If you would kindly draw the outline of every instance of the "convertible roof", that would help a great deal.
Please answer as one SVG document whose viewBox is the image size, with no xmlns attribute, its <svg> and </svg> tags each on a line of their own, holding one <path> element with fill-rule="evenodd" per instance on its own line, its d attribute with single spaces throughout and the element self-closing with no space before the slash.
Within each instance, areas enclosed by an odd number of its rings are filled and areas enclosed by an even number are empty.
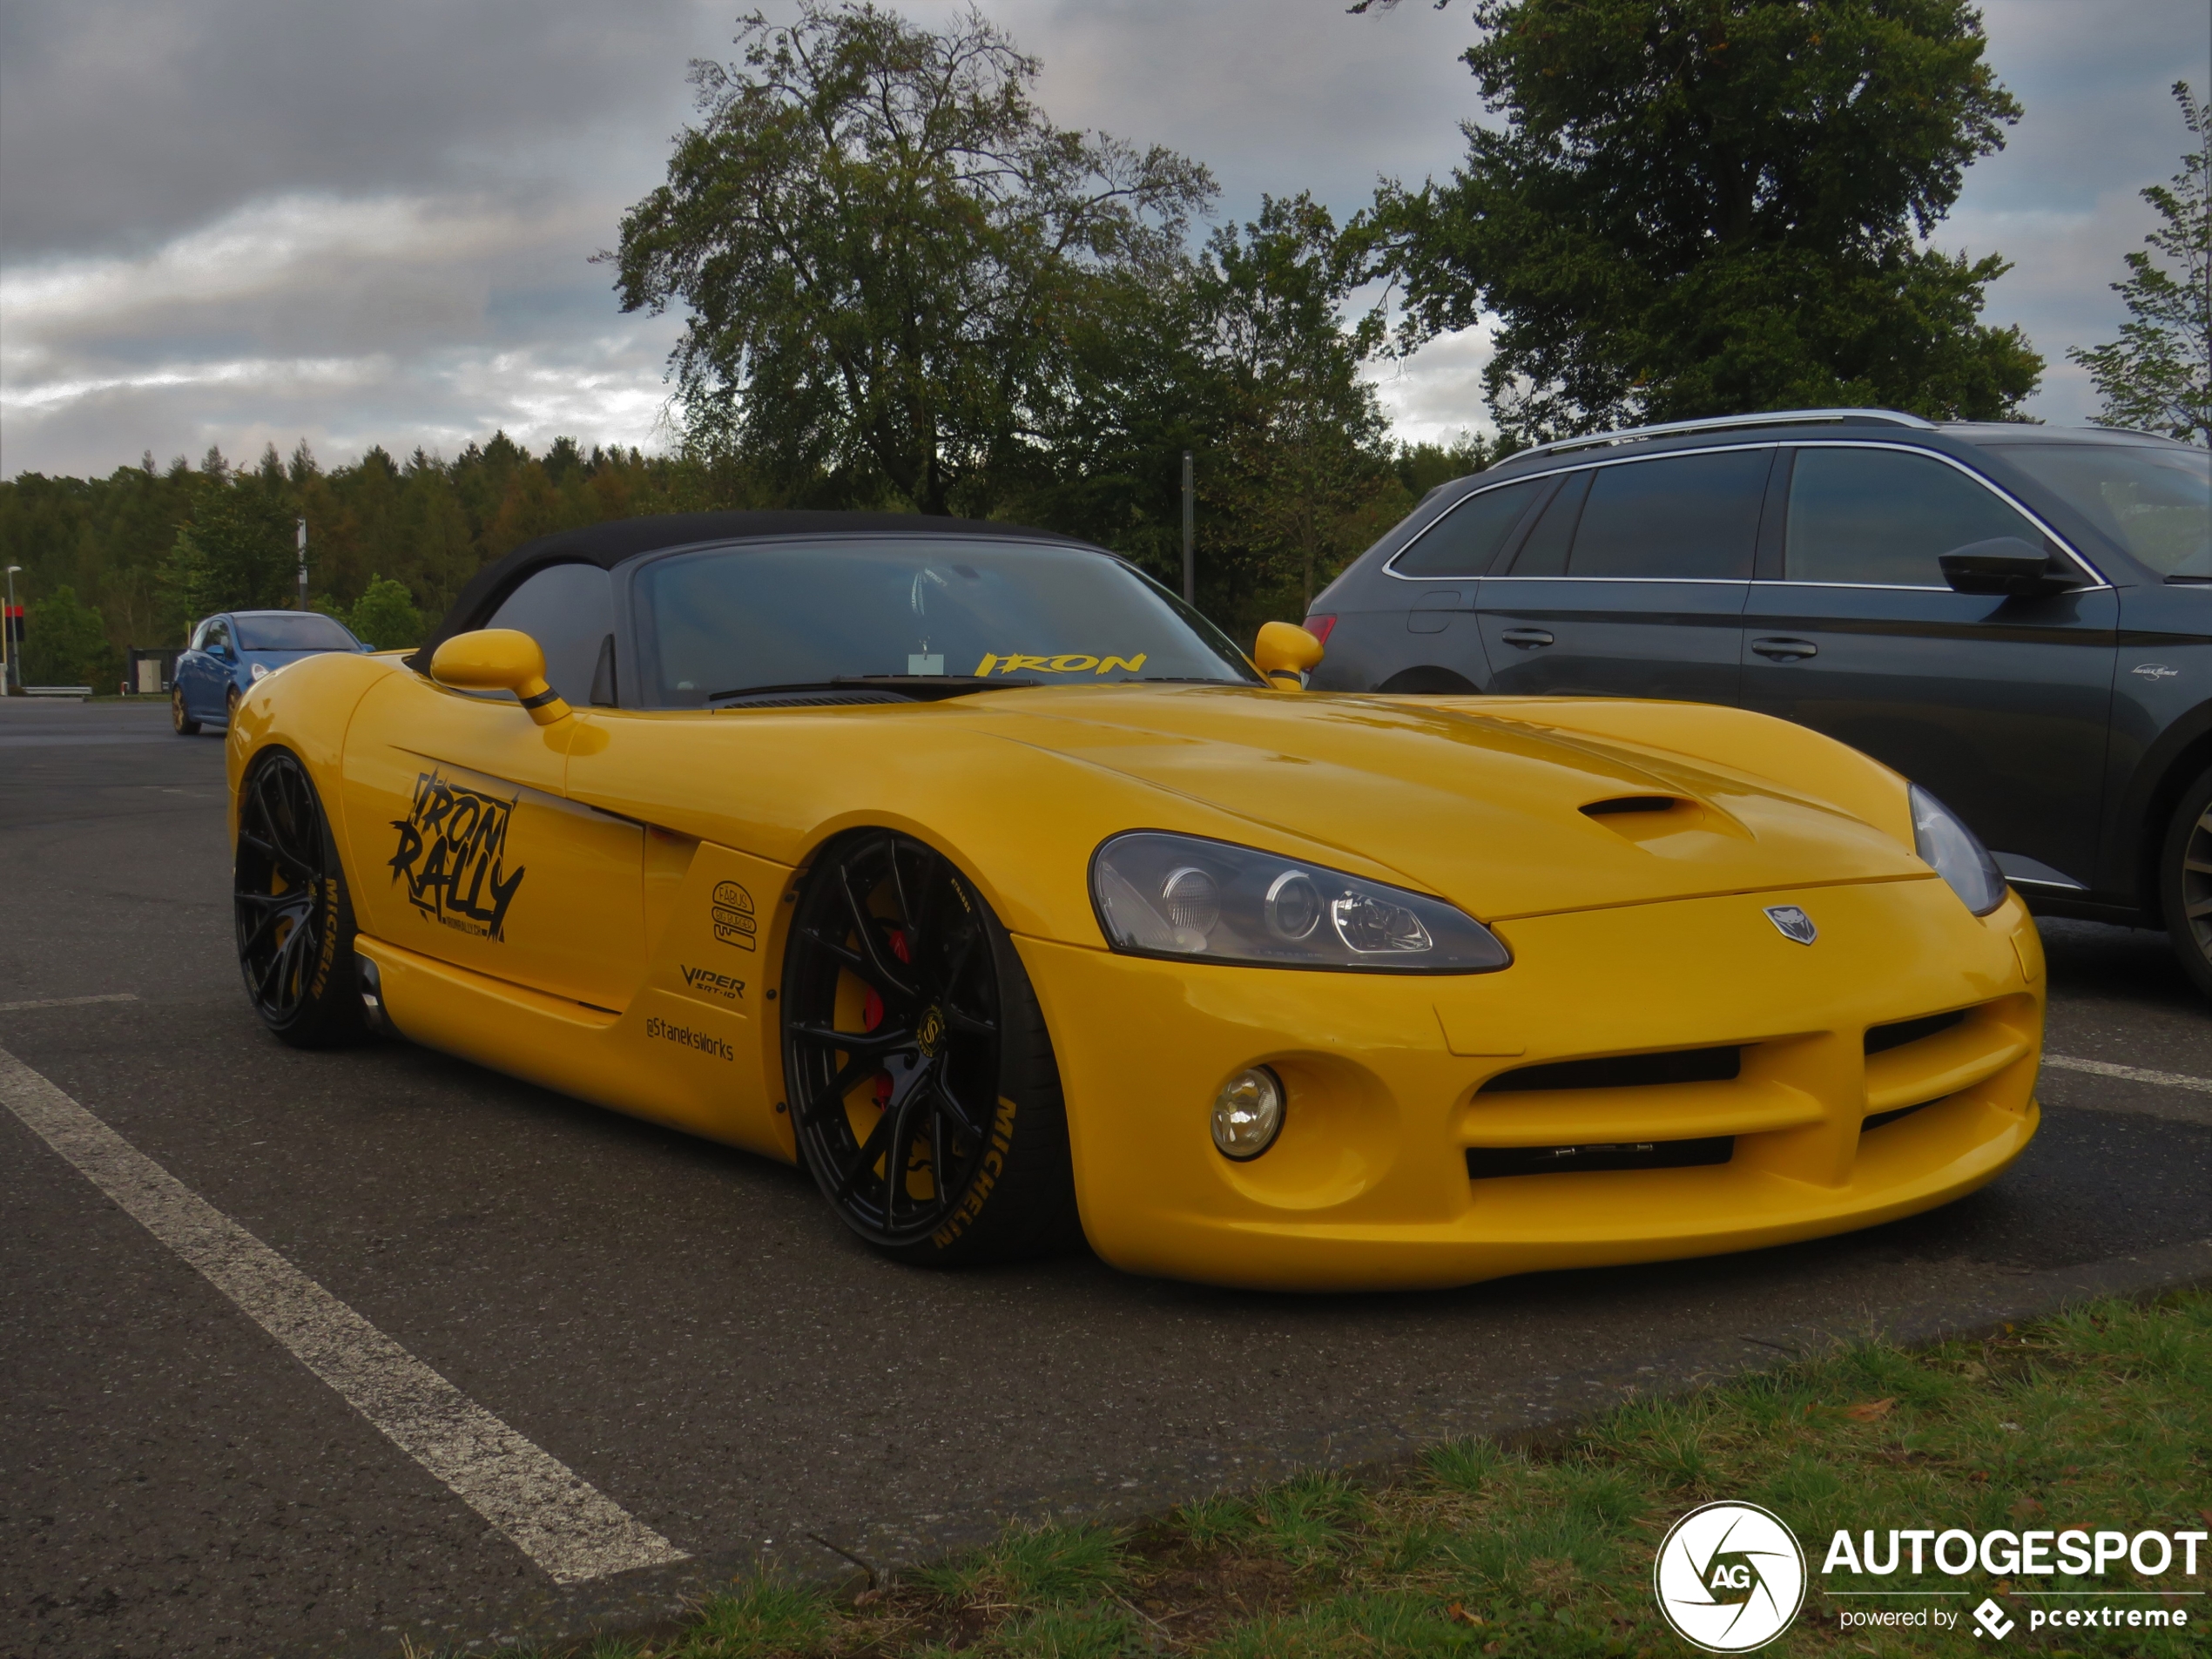
<svg viewBox="0 0 2212 1659">
<path fill-rule="evenodd" d="M 590 563 L 607 570 L 640 554 L 690 544 L 772 540 L 829 534 L 881 533 L 1048 541 L 1074 546 L 1092 545 L 1057 533 L 997 523 L 920 515 L 850 511 L 786 510 L 696 512 L 617 520 L 563 530 L 523 544 L 476 572 L 424 644 L 407 660 L 409 666 L 426 671 L 432 654 L 448 637 L 483 625 L 513 590 L 541 569 L 563 563 Z"/>
</svg>

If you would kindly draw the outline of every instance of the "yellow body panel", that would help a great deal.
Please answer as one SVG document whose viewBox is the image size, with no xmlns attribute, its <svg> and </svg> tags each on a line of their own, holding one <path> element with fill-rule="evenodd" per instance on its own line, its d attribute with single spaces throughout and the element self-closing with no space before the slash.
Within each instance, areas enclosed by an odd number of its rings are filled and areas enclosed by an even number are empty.
<svg viewBox="0 0 2212 1659">
<path fill-rule="evenodd" d="M 300 661 L 250 692 L 229 740 L 233 788 L 258 752 L 280 744 L 306 761 L 334 821 L 362 935 L 394 1022 L 410 1038 L 580 1097 L 788 1161 L 776 1008 L 786 918 L 809 859 L 840 831 L 874 825 L 918 836 L 954 860 L 1011 930 L 1044 1010 L 1062 1076 L 1083 1228 L 1103 1257 L 1129 1270 L 1231 1284 L 1309 1289 L 1452 1285 L 1504 1273 L 1727 1251 L 1839 1231 L 1934 1206 L 1992 1179 L 2033 1135 L 2043 993 L 2040 948 L 2017 899 L 1977 920 L 1913 853 L 1904 781 L 1855 752 L 1787 724 L 1724 707 L 1589 700 L 1293 696 L 1243 687 L 1110 685 L 1001 691 L 932 703 L 702 712 L 583 710 L 541 725 L 515 703 L 442 688 L 390 658 L 333 656 Z M 1111 833 L 1143 827 L 1233 840 L 1440 895 L 1494 927 L 1516 960 L 1497 974 L 1433 977 L 1265 969 L 1136 958 L 1107 951 L 1088 893 L 1091 853 Z M 1736 1136 L 1733 1158 L 1710 1167 L 1470 1178 L 1467 1150 Z M 1617 1088 L 1484 1090 L 1504 1074 L 1557 1061 L 1740 1046 L 1734 1080 Z M 1262 1062 L 1280 1073 L 1290 1103 L 1279 1143 L 1249 1164 L 1221 1158 L 1206 1129 L 1214 1093 L 1231 1074 Z M 1869 1057 L 1867 1028 L 1956 1011 L 1950 1030 Z M 1800 905 L 1820 927 L 1812 948 L 1784 938 L 1761 910 Z M 1669 797 L 1667 810 L 1592 818 L 1578 808 L 1619 796 Z M 1866 1117 L 1919 1108 L 1862 1133 Z"/>
</svg>

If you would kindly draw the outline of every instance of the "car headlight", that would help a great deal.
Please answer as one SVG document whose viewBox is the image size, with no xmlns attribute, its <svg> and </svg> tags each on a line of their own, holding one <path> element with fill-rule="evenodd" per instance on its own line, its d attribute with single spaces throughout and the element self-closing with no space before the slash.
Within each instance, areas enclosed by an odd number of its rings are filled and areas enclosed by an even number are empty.
<svg viewBox="0 0 2212 1659">
<path fill-rule="evenodd" d="M 1234 844 L 1160 832 L 1134 832 L 1111 838 L 1094 855 L 1091 889 L 1103 929 L 1114 949 L 1126 953 L 1271 967 L 1413 973 L 1480 973 L 1505 968 L 1513 958 L 1502 942 L 1482 924 L 1441 900 Z"/>
<path fill-rule="evenodd" d="M 252 665 L 250 672 L 252 680 L 258 682 L 267 676 L 270 671 L 266 664 L 257 662 Z"/>
<path fill-rule="evenodd" d="M 2006 879 L 1986 850 L 1967 826 L 1925 789 L 1912 784 L 1910 790 L 1916 853 L 1938 873 L 1976 916 L 1986 915 L 2002 904 L 2006 894 Z"/>
</svg>

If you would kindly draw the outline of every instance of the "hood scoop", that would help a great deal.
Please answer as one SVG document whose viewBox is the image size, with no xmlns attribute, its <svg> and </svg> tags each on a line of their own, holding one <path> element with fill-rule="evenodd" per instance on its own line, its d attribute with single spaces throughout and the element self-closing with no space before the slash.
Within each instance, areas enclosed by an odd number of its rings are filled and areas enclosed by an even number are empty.
<svg viewBox="0 0 2212 1659">
<path fill-rule="evenodd" d="M 1710 833 L 1750 840 L 1748 832 L 1728 813 L 1689 797 L 1658 794 L 1635 794 L 1606 798 L 1582 805 L 1580 813 L 1629 841 L 1656 852 L 1685 845 L 1674 838 Z"/>
</svg>

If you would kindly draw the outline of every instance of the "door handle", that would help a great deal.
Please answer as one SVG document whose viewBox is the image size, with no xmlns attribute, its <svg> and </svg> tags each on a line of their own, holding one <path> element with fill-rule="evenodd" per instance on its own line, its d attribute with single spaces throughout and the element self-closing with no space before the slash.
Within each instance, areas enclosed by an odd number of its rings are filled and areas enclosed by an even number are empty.
<svg viewBox="0 0 2212 1659">
<path fill-rule="evenodd" d="M 1766 637 L 1752 640 L 1750 649 L 1755 652 L 1771 660 L 1781 662 L 1802 660 L 1817 655 L 1817 646 L 1809 641 L 1790 637 Z"/>
<path fill-rule="evenodd" d="M 1516 628 L 1505 630 L 1501 636 L 1504 642 L 1524 650 L 1531 650 L 1548 646 L 1554 643 L 1554 637 L 1549 631 L 1533 628 Z"/>
</svg>

